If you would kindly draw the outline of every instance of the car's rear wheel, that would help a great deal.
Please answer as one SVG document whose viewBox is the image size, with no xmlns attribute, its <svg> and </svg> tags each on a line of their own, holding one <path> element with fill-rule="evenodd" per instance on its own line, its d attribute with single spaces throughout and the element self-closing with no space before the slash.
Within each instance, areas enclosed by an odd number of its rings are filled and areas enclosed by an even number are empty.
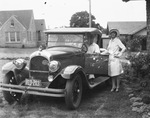
<svg viewBox="0 0 150 118">
<path fill-rule="evenodd" d="M 78 108 L 78 107 L 80 104 L 82 96 L 82 80 L 80 75 L 78 74 L 74 76 L 75 77 L 69 80 L 67 80 L 66 87 L 66 91 L 65 100 L 67 107 L 67 108 L 71 109 L 75 109 Z"/>
<path fill-rule="evenodd" d="M 13 102 L 18 101 L 19 102 L 21 98 L 22 95 L 23 94 L 19 93 L 8 91 L 3 90 L 3 95 L 6 101 L 10 104 L 15 103 Z M 3 83 L 6 84 L 17 85 L 17 83 L 14 75 L 13 72 L 9 72 L 9 73 L 5 75 L 3 79 Z"/>
</svg>

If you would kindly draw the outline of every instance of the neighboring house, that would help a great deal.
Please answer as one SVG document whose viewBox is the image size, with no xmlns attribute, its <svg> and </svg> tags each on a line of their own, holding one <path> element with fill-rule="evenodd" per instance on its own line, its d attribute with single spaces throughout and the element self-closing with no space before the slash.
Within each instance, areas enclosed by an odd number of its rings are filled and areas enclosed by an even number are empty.
<svg viewBox="0 0 150 118">
<path fill-rule="evenodd" d="M 45 20 L 43 19 L 37 19 L 39 20 L 35 20 L 36 31 L 37 45 L 38 46 L 42 45 L 40 44 L 45 44 L 46 43 L 45 40 L 45 35 L 43 31 L 44 30 L 46 29 Z"/>
<path fill-rule="evenodd" d="M 110 40 L 109 35 L 103 34 L 102 35 L 102 45 L 103 43 L 102 47 L 106 49 L 107 49 L 109 40 Z"/>
<path fill-rule="evenodd" d="M 120 36 L 121 40 L 128 41 L 128 40 L 132 40 L 134 38 L 138 38 L 142 40 L 141 44 L 142 46 L 142 50 L 146 50 L 146 37 L 147 33 L 146 28 L 146 21 L 129 22 L 128 21 L 124 22 L 108 22 L 107 24 L 107 28 L 108 34 L 110 30 L 114 28 L 119 30 L 120 34 Z"/>
<path fill-rule="evenodd" d="M 42 21 L 43 27 L 39 27 L 38 23 L 42 23 L 41 22 L 37 22 L 42 20 L 39 20 L 35 21 L 33 11 L 31 10 L 15 10 L 13 11 L 0 11 L 0 47 L 37 47 L 39 44 L 36 33 L 38 32 L 42 32 L 42 30 L 45 30 L 45 24 L 44 20 Z M 44 40 L 42 35 L 40 41 Z"/>
</svg>

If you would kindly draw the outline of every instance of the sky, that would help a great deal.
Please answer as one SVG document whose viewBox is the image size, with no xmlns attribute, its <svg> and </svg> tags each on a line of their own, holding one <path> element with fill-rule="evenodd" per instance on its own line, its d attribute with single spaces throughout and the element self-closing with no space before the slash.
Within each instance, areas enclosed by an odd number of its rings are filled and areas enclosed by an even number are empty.
<svg viewBox="0 0 150 118">
<path fill-rule="evenodd" d="M 47 29 L 48 28 L 53 28 L 58 27 L 69 26 L 71 16 L 77 12 L 85 11 L 89 12 L 89 0 L 0 0 L 0 11 L 13 10 L 33 10 L 35 19 L 45 19 Z M 107 26 L 107 22 L 114 21 L 146 21 L 146 4 L 145 0 L 133 1 L 127 2 L 122 2 L 122 0 L 91 0 L 91 14 L 95 16 L 96 19 L 95 22 L 100 24 L 102 27 L 106 28 Z"/>
</svg>

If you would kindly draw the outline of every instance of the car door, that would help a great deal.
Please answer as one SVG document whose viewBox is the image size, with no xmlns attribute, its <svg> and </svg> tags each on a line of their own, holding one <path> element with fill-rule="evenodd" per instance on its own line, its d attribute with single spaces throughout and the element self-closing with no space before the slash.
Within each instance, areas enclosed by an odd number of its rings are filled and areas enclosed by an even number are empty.
<svg viewBox="0 0 150 118">
<path fill-rule="evenodd" d="M 85 70 L 87 74 L 97 74 L 104 75 L 108 75 L 108 55 L 94 54 L 85 54 Z"/>
</svg>

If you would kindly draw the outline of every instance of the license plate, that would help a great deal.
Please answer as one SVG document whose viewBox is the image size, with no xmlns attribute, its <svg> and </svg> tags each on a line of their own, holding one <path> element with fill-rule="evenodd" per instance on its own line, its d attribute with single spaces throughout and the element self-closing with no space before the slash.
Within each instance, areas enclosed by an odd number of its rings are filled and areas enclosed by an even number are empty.
<svg viewBox="0 0 150 118">
<path fill-rule="evenodd" d="M 41 86 L 41 80 L 30 79 L 26 79 L 25 81 L 25 85 L 32 86 Z"/>
</svg>

